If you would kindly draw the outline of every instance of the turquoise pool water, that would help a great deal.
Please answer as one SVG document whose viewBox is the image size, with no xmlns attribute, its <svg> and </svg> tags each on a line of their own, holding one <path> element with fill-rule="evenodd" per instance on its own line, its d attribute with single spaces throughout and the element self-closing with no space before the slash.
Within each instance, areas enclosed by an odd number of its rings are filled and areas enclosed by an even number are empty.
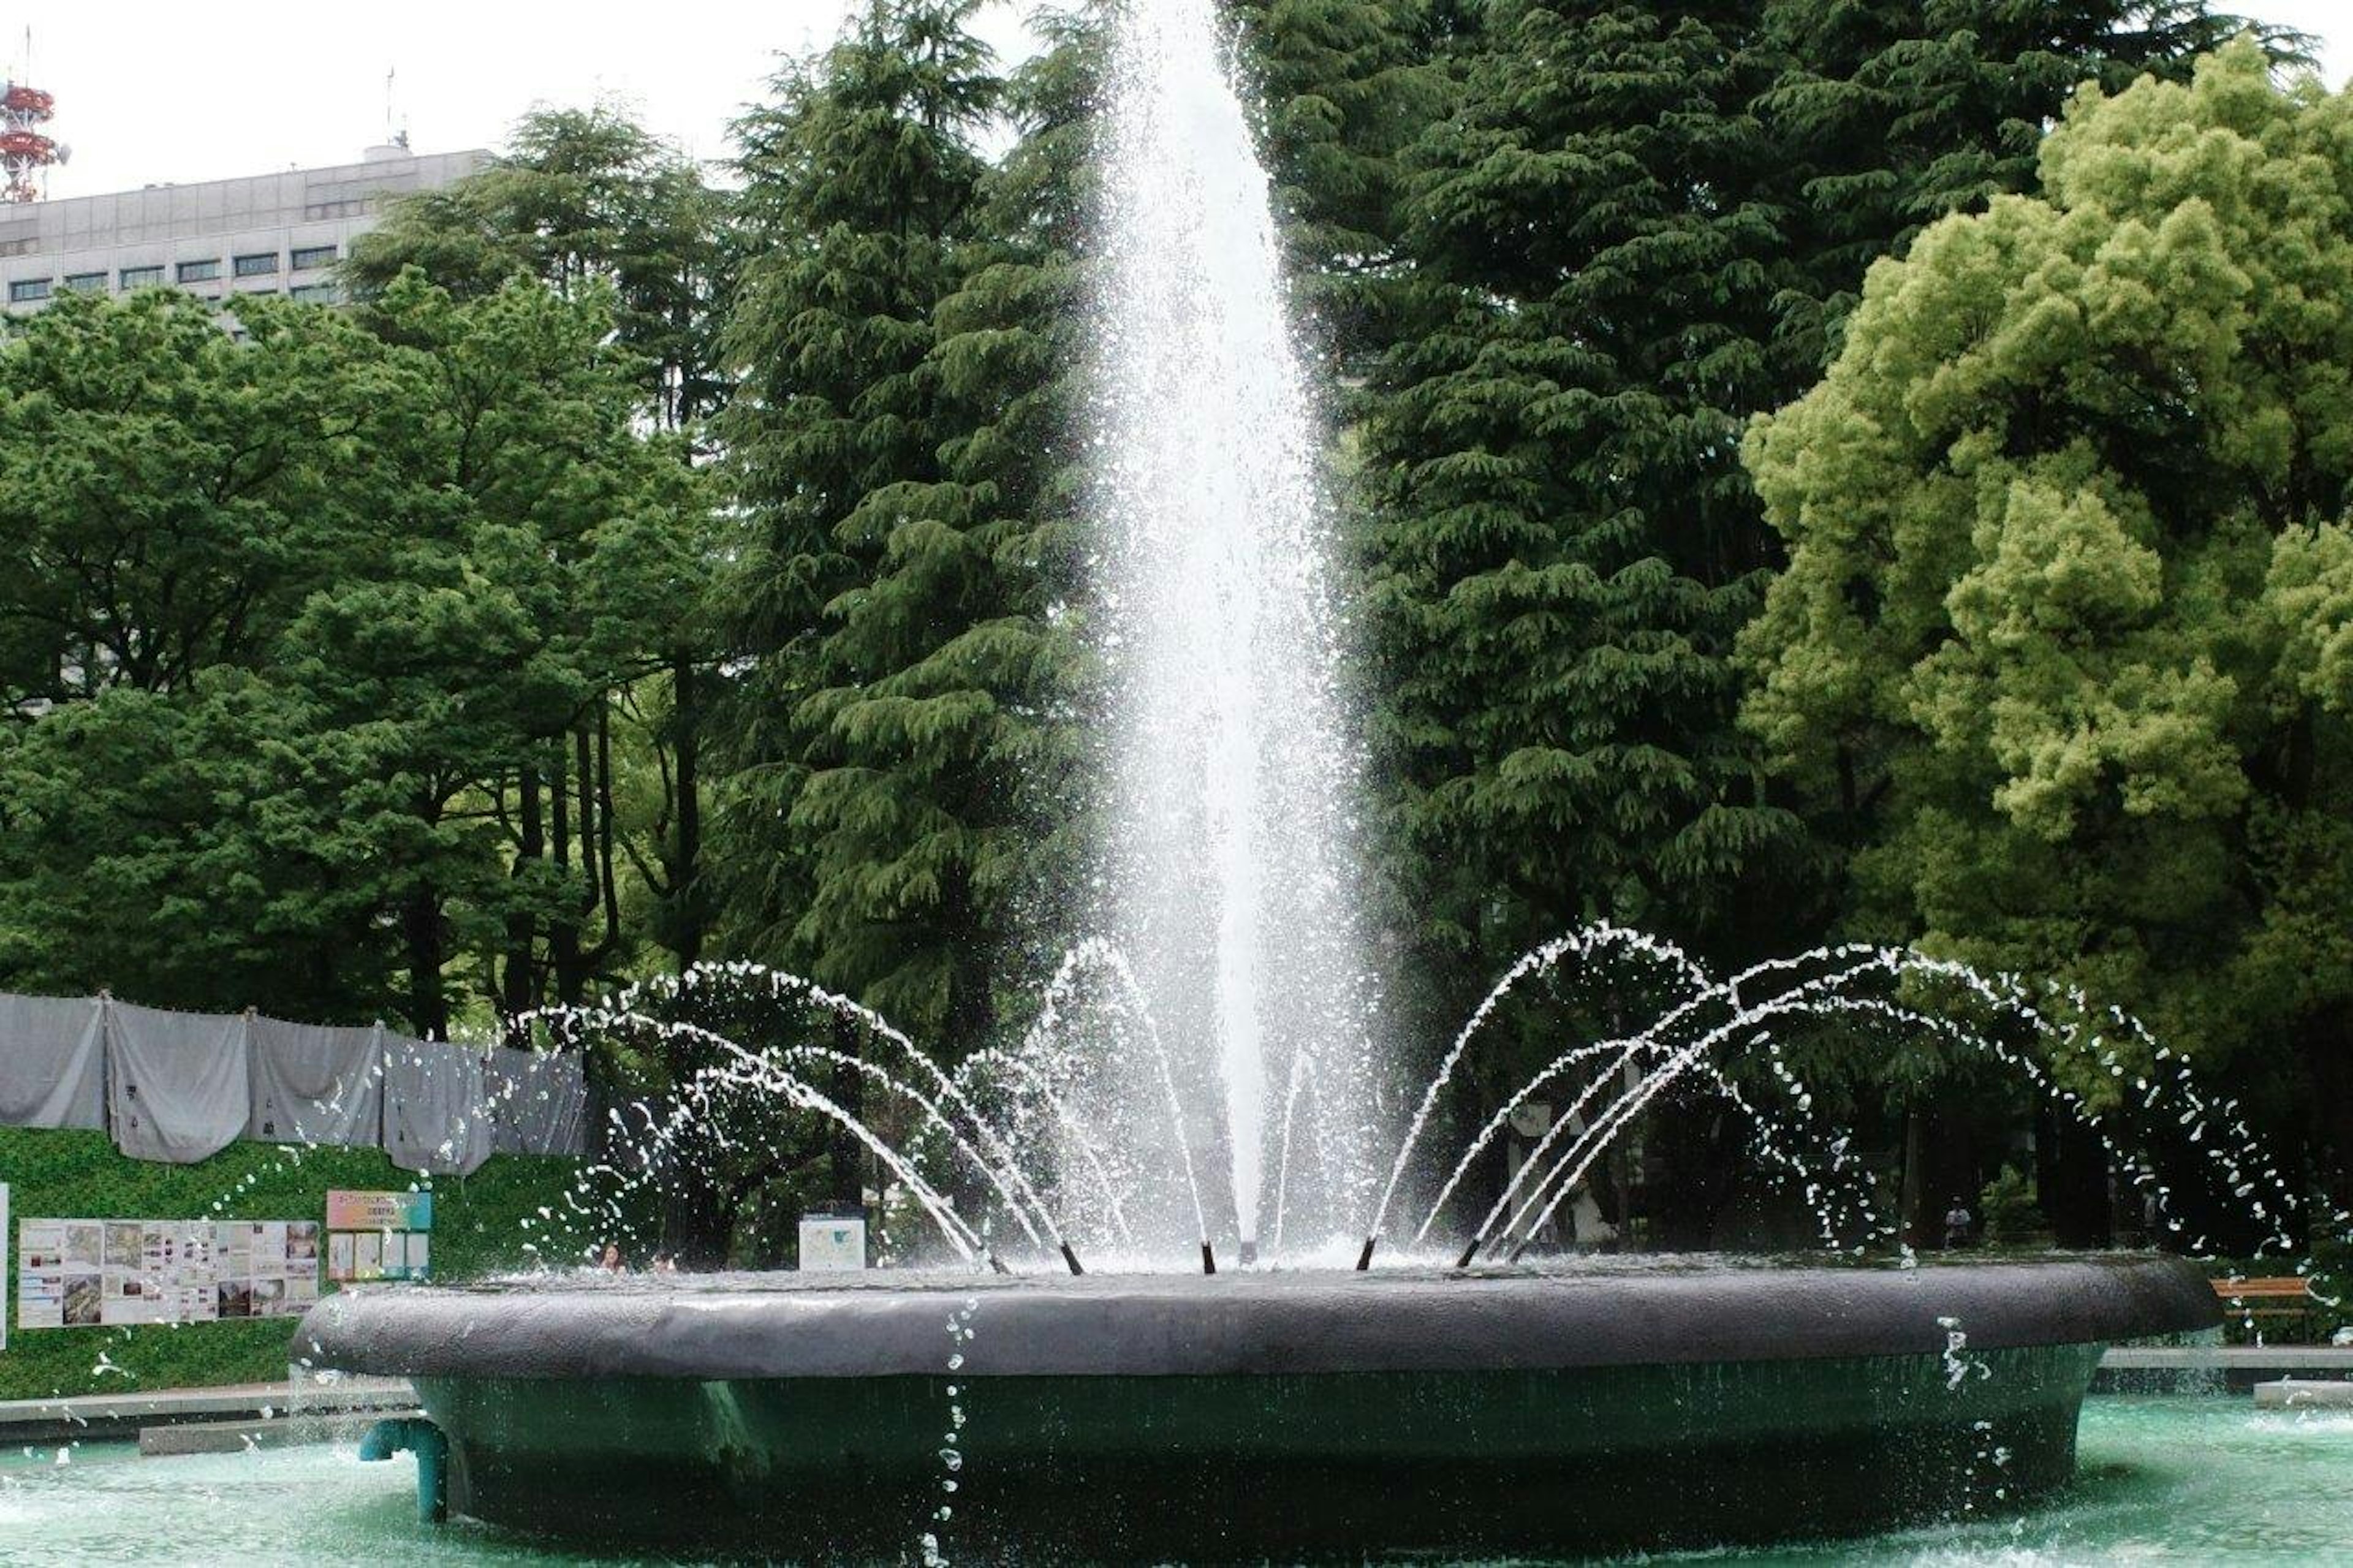
<svg viewBox="0 0 2353 1568">
<path fill-rule="evenodd" d="M 2353 1415 L 2255 1412 L 2243 1397 L 2095 1398 L 2085 1406 L 2078 1481 L 2063 1498 L 2026 1517 L 1942 1524 L 1862 1542 L 1686 1554 L 1653 1562 L 1718 1564 L 1929 1564 L 1940 1568 L 2031 1568 L 2092 1563 L 2353 1563 Z M 50 1447 L 0 1456 L 0 1564 L 278 1564 L 385 1562 L 422 1564 L 630 1563 L 649 1560 L 553 1552 L 460 1524 L 438 1530 L 416 1522 L 410 1462 L 362 1465 L 349 1446 L 310 1446 L 223 1456 L 143 1459 L 120 1446 L 73 1448 L 61 1467 Z"/>
</svg>

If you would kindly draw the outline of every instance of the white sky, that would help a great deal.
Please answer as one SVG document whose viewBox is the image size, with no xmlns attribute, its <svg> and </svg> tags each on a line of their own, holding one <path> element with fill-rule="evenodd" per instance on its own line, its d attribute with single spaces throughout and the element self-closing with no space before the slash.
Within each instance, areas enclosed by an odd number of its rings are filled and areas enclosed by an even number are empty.
<svg viewBox="0 0 2353 1568">
<path fill-rule="evenodd" d="M 71 148 L 70 163 L 51 174 L 50 195 L 68 196 L 353 161 L 385 135 L 385 72 L 395 70 L 394 105 L 421 153 L 501 146 L 512 121 L 536 103 L 577 107 L 608 95 L 627 100 L 651 128 L 708 158 L 726 153 L 725 128 L 743 105 L 756 99 L 778 56 L 829 43 L 851 0 L 245 0 L 224 5 L 148 0 L 70 0 L 33 12 L 31 80 L 58 99 L 50 133 Z M 23 60 L 25 6 L 0 7 L 0 60 L 17 68 Z M 999 49 L 1020 47 L 1018 12 L 1000 2 L 978 26 Z"/>
<path fill-rule="evenodd" d="M 396 69 L 395 105 L 420 152 L 499 146 L 514 120 L 535 103 L 577 106 L 608 95 L 629 102 L 650 127 L 707 158 L 725 153 L 725 124 L 758 90 L 778 52 L 797 52 L 830 40 L 850 0 L 675 0 L 670 5 L 607 0 L 272 0 L 210 6 L 163 0 L 70 0 L 36 12 L 32 81 L 57 95 L 58 112 L 50 131 L 73 149 L 72 162 L 52 176 L 51 195 L 65 196 L 351 161 L 385 132 L 385 70 Z M 2324 68 L 2333 86 L 2353 74 L 2353 0 L 2238 0 L 2236 9 L 2330 37 Z M 1000 50 L 1018 50 L 1023 37 L 1016 0 L 998 0 L 980 28 Z M 24 7 L 0 21 L 0 60 L 21 60 Z"/>
</svg>

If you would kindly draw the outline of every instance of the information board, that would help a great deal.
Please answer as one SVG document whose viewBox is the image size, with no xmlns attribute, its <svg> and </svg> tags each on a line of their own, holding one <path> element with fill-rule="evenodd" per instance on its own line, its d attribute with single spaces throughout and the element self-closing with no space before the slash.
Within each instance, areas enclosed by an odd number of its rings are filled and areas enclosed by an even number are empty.
<svg viewBox="0 0 2353 1568">
<path fill-rule="evenodd" d="M 802 1217 L 798 1229 L 798 1266 L 804 1271 L 857 1271 L 865 1268 L 866 1225 L 861 1217 L 813 1215 Z"/>
<path fill-rule="evenodd" d="M 153 1221 L 26 1217 L 17 1228 L 17 1325 L 21 1330 L 187 1322 L 301 1314 L 318 1300 L 321 1227 L 317 1221 Z"/>
<path fill-rule="evenodd" d="M 327 1206 L 327 1277 L 331 1281 L 419 1280 L 429 1278 L 432 1194 L 428 1192 L 385 1192 L 330 1190 Z"/>
</svg>

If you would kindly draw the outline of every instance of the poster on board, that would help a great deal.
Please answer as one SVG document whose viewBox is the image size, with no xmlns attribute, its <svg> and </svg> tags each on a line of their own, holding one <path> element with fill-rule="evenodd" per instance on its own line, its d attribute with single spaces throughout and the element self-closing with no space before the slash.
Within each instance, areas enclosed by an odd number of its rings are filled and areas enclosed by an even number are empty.
<svg viewBox="0 0 2353 1568">
<path fill-rule="evenodd" d="M 171 1221 L 26 1217 L 17 1228 L 16 1327 L 23 1330 L 196 1322 L 229 1318 L 297 1313 L 316 1299 L 318 1247 L 316 1221 Z"/>
</svg>

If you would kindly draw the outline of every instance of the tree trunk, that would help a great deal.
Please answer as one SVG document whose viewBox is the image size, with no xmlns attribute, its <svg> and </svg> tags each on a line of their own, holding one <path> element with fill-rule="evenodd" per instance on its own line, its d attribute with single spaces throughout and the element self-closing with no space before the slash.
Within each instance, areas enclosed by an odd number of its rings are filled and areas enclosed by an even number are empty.
<svg viewBox="0 0 2353 1568">
<path fill-rule="evenodd" d="M 2076 1116 L 2044 1107 L 2037 1112 L 2035 1182 L 2040 1207 L 2061 1247 L 2104 1248 L 2114 1243 L 2107 1154 L 2096 1135 Z"/>
<path fill-rule="evenodd" d="M 548 772 L 548 858 L 554 868 L 558 896 L 554 915 L 548 917 L 548 967 L 555 985 L 555 1001 L 579 1002 L 579 992 L 575 989 L 581 953 L 581 927 L 569 901 L 572 865 L 572 778 L 565 763 L 565 742 L 560 740 L 547 748 L 554 764 Z"/>
<path fill-rule="evenodd" d="M 506 952 L 501 988 L 501 1006 L 510 1020 L 536 1005 L 540 998 L 535 911 L 519 901 L 505 920 Z M 518 783 L 518 852 L 510 878 L 518 880 L 532 873 L 546 853 L 543 811 L 538 769 L 527 763 L 521 769 Z"/>
<path fill-rule="evenodd" d="M 860 1028 L 849 1018 L 837 1016 L 833 1024 L 833 1047 L 854 1060 L 835 1063 L 828 1093 L 830 1099 L 850 1118 L 864 1120 L 863 1074 L 854 1063 L 864 1055 Z M 862 1206 L 865 1148 L 854 1133 L 838 1122 L 831 1124 L 828 1150 L 828 1196 L 834 1204 Z"/>
<path fill-rule="evenodd" d="M 669 944 L 681 972 L 700 962 L 707 924 L 700 879 L 701 840 L 699 745 L 702 719 L 699 673 L 691 651 L 674 650 L 671 664 L 673 692 L 672 726 L 677 795 L 675 833 L 669 848 L 667 871 L 670 883 Z"/>
<path fill-rule="evenodd" d="M 951 1061 L 958 1061 L 992 1042 L 995 1026 L 992 956 L 971 898 L 969 873 L 960 867 L 952 871 L 944 892 L 942 923 L 948 947 L 944 1031 L 944 1045 Z"/>
<path fill-rule="evenodd" d="M 1718 1216 L 1736 1190 L 1740 1166 L 1740 1141 L 1720 1104 L 1670 1093 L 1651 1104 L 1650 1141 L 1662 1157 L 1662 1181 L 1650 1191 L 1651 1247 L 1661 1251 L 1704 1250 L 1715 1245 Z"/>
<path fill-rule="evenodd" d="M 402 908 L 401 921 L 409 973 L 409 1015 L 411 1026 L 427 1038 L 447 1039 L 449 1021 L 441 973 L 446 959 L 443 925 L 438 893 L 422 887 L 410 895 Z"/>
<path fill-rule="evenodd" d="M 1911 1238 L 1916 1248 L 1942 1247 L 1945 1242 L 1944 1215 L 1957 1204 L 1973 1215 L 1972 1241 L 1982 1236 L 1984 1216 L 1978 1212 L 1984 1178 L 1967 1117 L 1933 1106 L 1915 1108 L 1912 1124 L 1916 1161 L 1915 1197 L 1916 1207 Z"/>
<path fill-rule="evenodd" d="M 2353 1208 L 2353 1015 L 2341 1007 L 2336 1016 L 2308 1018 L 2298 1032 L 2299 1042 L 2314 1092 L 2312 1139 L 2318 1182 L 2337 1208 Z"/>
</svg>

